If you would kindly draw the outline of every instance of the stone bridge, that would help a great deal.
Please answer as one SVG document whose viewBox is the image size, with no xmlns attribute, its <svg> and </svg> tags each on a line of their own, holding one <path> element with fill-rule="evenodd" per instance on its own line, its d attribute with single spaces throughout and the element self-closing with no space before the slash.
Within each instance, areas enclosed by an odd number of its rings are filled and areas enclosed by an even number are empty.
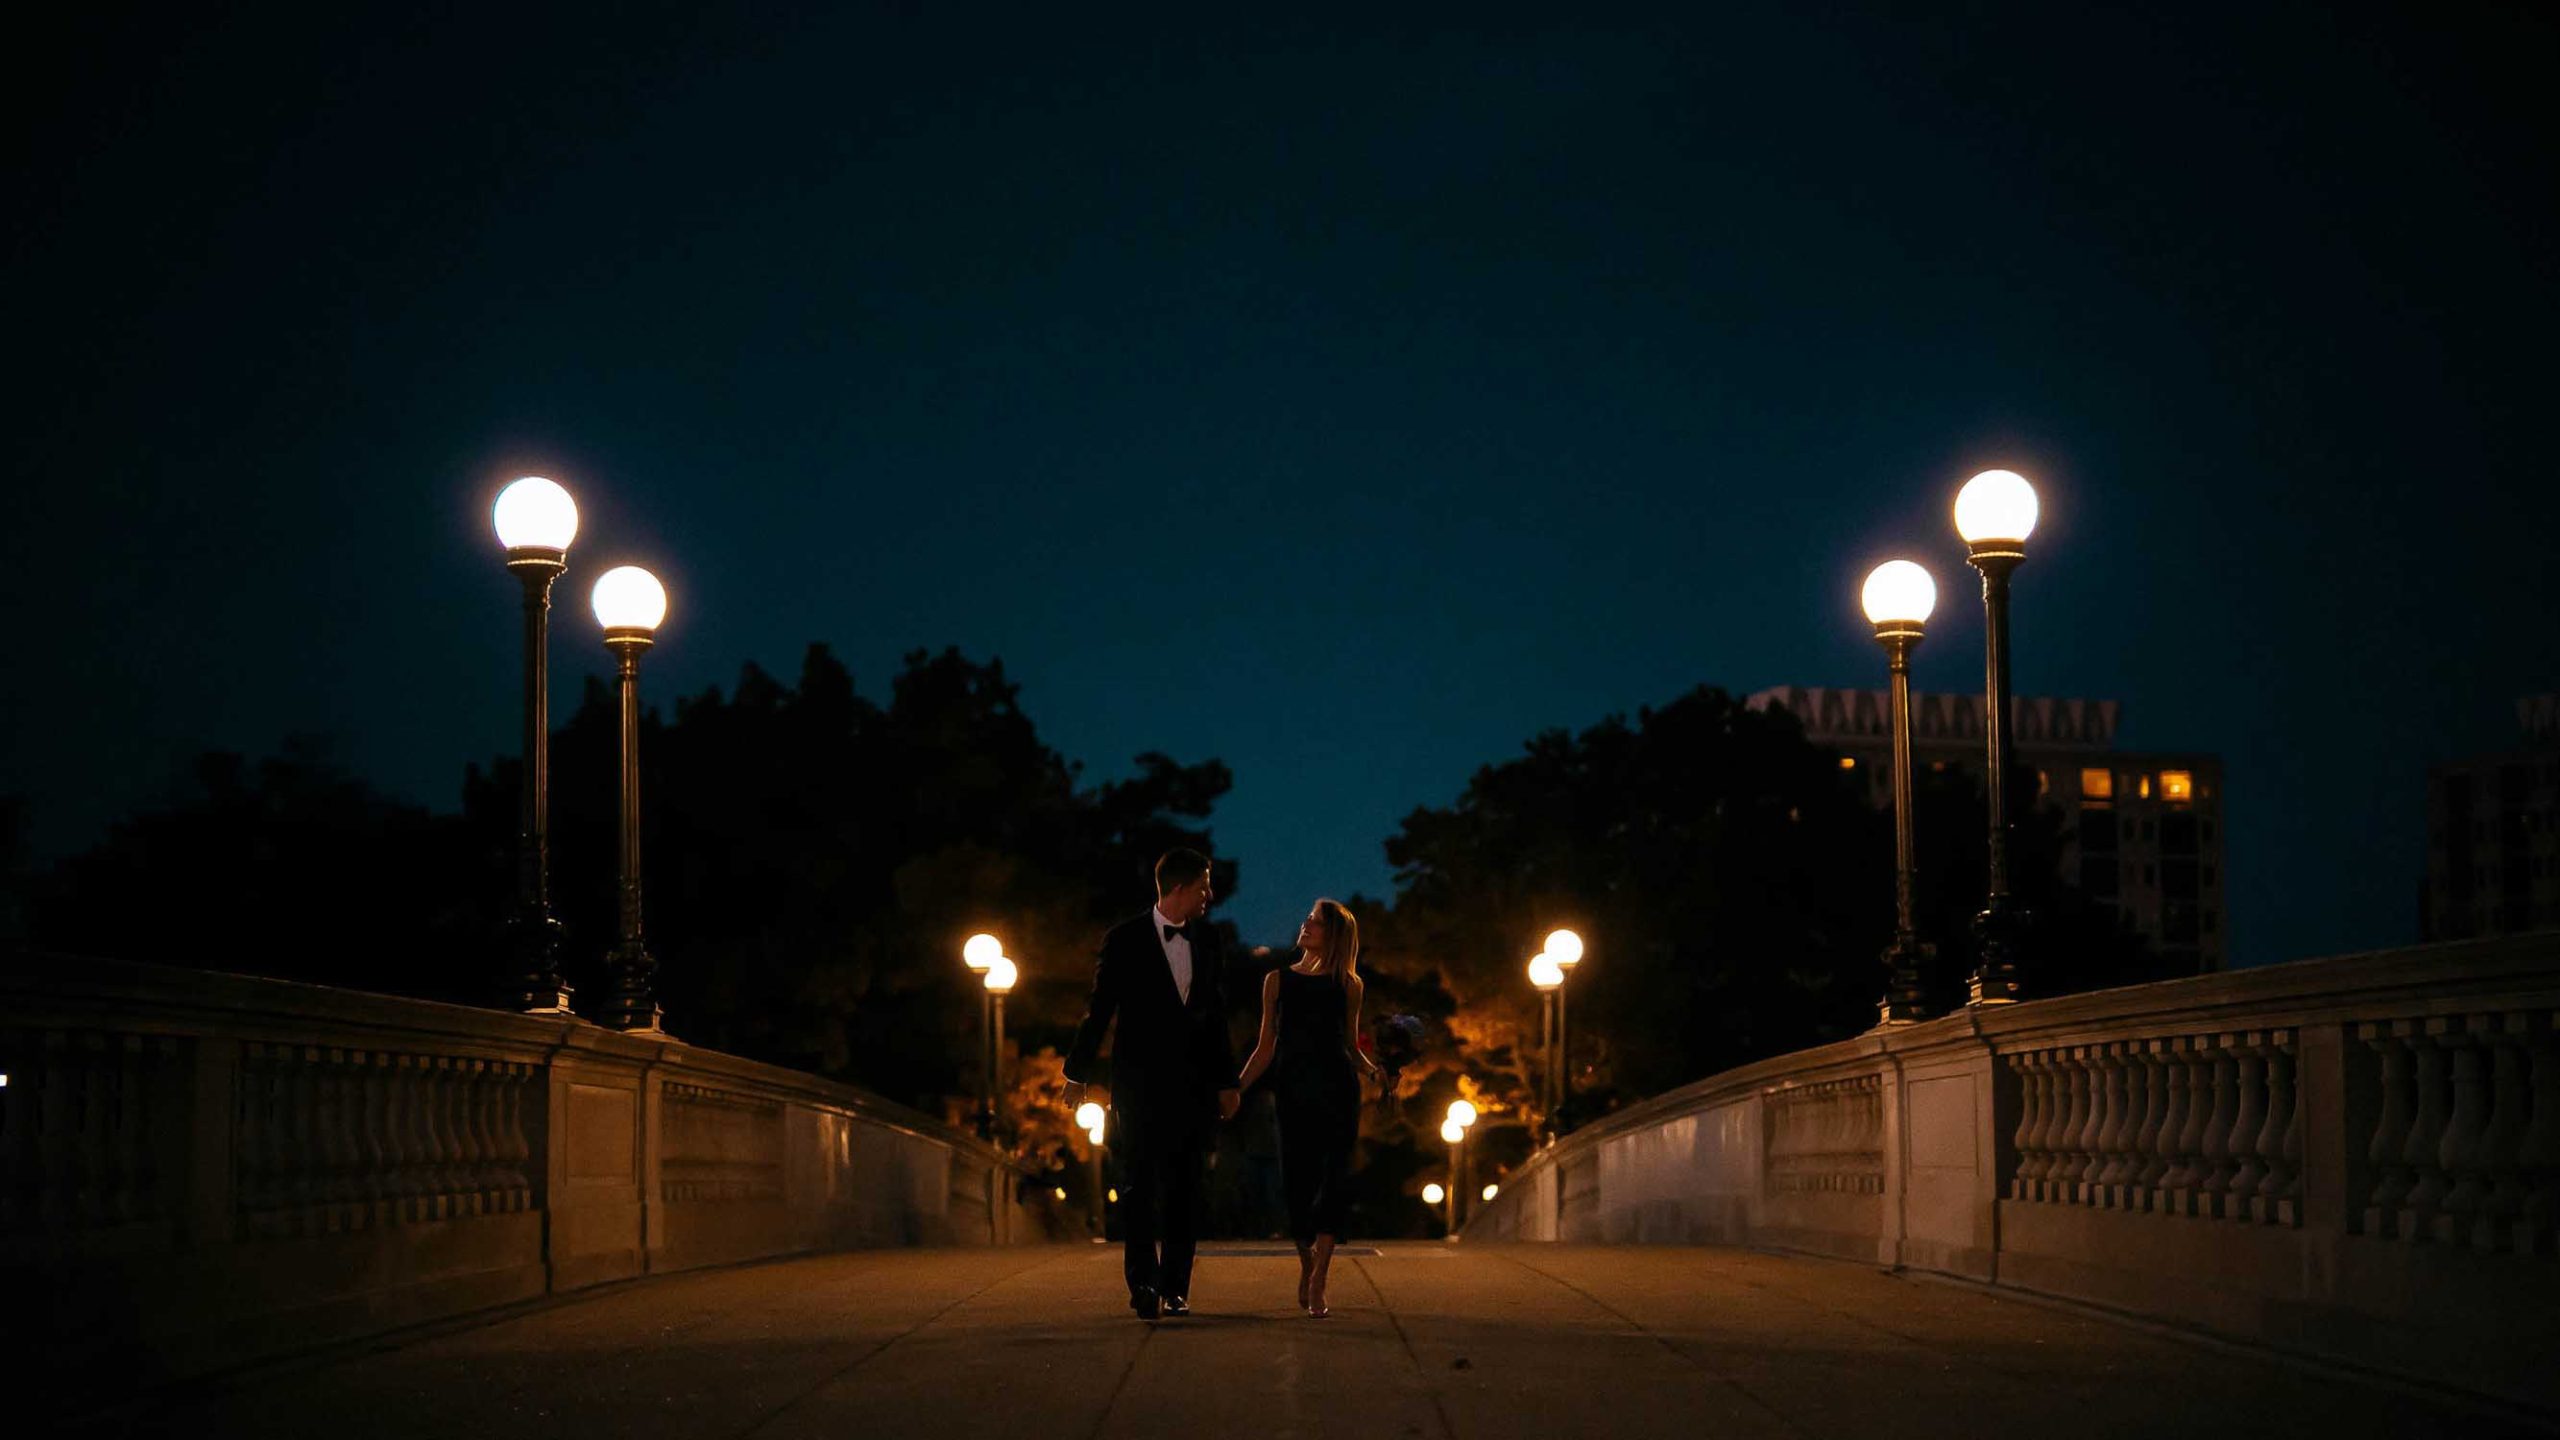
<svg viewBox="0 0 2560 1440">
<path fill-rule="evenodd" d="M 0 1346 L 37 1366 L 35 1416 L 89 1434 L 1151 1434 L 1169 1431 L 1415 1435 L 2210 1433 L 2306 1428 L 2321 1434 L 2546 1433 L 2560 1414 L 2549 1344 L 2560 1316 L 2560 935 L 2302 963 L 1972 1013 L 1765 1062 L 1619 1113 L 1533 1156 L 1453 1244 L 1418 1242 L 1345 1253 L 1328 1321 L 1297 1314 L 1286 1247 L 1220 1245 L 1203 1260 L 1193 1320 L 1140 1325 L 1120 1306 L 1114 1253 L 1053 1238 L 1001 1154 L 860 1091 L 670 1042 L 582 1025 L 229 976 L 22 956 L 0 970 Z"/>
</svg>

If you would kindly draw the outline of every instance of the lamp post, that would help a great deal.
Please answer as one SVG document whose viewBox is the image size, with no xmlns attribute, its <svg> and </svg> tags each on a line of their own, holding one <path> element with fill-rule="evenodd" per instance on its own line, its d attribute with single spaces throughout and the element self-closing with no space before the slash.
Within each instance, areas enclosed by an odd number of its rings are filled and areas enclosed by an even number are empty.
<svg viewBox="0 0 2560 1440">
<path fill-rule="evenodd" d="M 1453 1189 L 1436 1182 L 1425 1184 L 1420 1193 L 1424 1204 L 1429 1208 L 1439 1208 L 1448 1203 L 1453 1193 Z"/>
<path fill-rule="evenodd" d="M 1096 1241 L 1106 1238 L 1107 1230 L 1104 1209 L 1104 1165 L 1103 1150 L 1106 1134 L 1107 1112 L 1098 1102 L 1085 1101 L 1075 1110 L 1075 1123 L 1088 1134 L 1091 1171 L 1090 1207 L 1090 1223 Z"/>
<path fill-rule="evenodd" d="M 1562 968 L 1552 955 L 1543 952 L 1528 961 L 1528 977 L 1540 995 L 1542 1028 L 1540 1099 L 1543 1125 L 1549 1139 L 1557 1133 L 1554 1115 L 1558 1102 L 1559 1072 L 1557 1045 L 1557 1011 L 1565 976 Z"/>
<path fill-rule="evenodd" d="M 1450 1180 L 1445 1197 L 1447 1210 L 1445 1222 L 1446 1238 L 1454 1241 L 1458 1236 L 1459 1214 L 1458 1194 L 1463 1182 L 1460 1177 L 1465 1129 L 1454 1120 L 1445 1120 L 1440 1130 L 1441 1137 L 1450 1147 L 1449 1175 Z"/>
<path fill-rule="evenodd" d="M 1571 1098 L 1572 1077 L 1568 1023 L 1567 989 L 1561 979 L 1556 990 L 1556 1015 L 1557 1083 L 1555 1109 L 1560 1112 L 1566 1108 Z M 1547 935 L 1542 953 L 1556 964 L 1566 980 L 1584 957 L 1585 945 L 1578 933 L 1570 929 L 1558 929 Z"/>
<path fill-rule="evenodd" d="M 1477 1109 L 1469 1101 L 1458 1099 L 1450 1102 L 1441 1131 L 1442 1138 L 1451 1145 L 1448 1234 L 1454 1240 L 1459 1228 L 1461 1195 L 1465 1188 L 1465 1156 L 1464 1143 L 1467 1131 L 1478 1119 Z"/>
<path fill-rule="evenodd" d="M 999 1074 L 1004 1046 L 1004 1000 L 1018 982 L 1019 972 L 1014 960 L 1000 954 L 990 962 L 984 976 L 984 985 L 992 1003 L 991 1022 L 988 1028 L 989 1053 L 987 1066 L 989 1090 L 987 1126 L 989 1138 L 993 1136 L 995 1098 L 1000 1091 Z"/>
<path fill-rule="evenodd" d="M 617 942 L 607 956 L 611 988 L 601 1021 L 608 1027 L 627 1031 L 659 1031 L 661 1015 L 653 993 L 654 963 L 643 942 L 642 851 L 640 806 L 638 666 L 667 610 L 667 596 L 661 583 L 646 569 L 624 565 L 600 576 L 592 593 L 593 608 L 618 669 L 620 736 L 620 779 L 619 930 Z"/>
<path fill-rule="evenodd" d="M 2034 486 L 2013 471 L 1991 470 L 1975 475 L 1961 490 L 1953 507 L 1956 528 L 1969 547 L 1968 562 L 1982 575 L 1986 622 L 1986 735 L 1989 811 L 1987 908 L 1975 920 L 1981 959 L 1969 982 L 1969 1000 L 1976 1005 L 2015 1003 L 2023 991 L 2014 947 L 2027 917 L 2012 904 L 2008 886 L 2006 796 L 2006 733 L 2011 720 L 2009 620 L 2011 574 L 2025 559 L 2024 544 L 2039 517 Z"/>
<path fill-rule="evenodd" d="M 1880 1007 L 1880 1025 L 1891 1026 L 1913 1023 L 1928 1017 L 1923 967 L 1931 951 L 1918 940 L 1914 919 L 1914 821 L 1909 676 L 1909 657 L 1922 639 L 1935 599 L 1935 584 L 1926 570 L 1911 562 L 1894 559 L 1871 571 L 1862 589 L 1861 605 L 1889 659 L 1892 777 L 1896 854 L 1896 930 L 1884 957 L 1888 985 Z"/>
<path fill-rule="evenodd" d="M 962 947 L 963 963 L 983 981 L 995 961 L 1003 957 L 1002 942 L 993 934 L 979 933 L 969 937 Z M 982 1063 L 981 1102 L 975 1117 L 975 1128 L 981 1139 L 992 1139 L 995 1095 L 992 1063 Z M 982 983 L 979 992 L 981 1014 L 980 1035 L 983 1062 L 992 1052 L 994 993 Z"/>
<path fill-rule="evenodd" d="M 516 853 L 517 891 L 509 931 L 512 971 L 504 998 L 511 1008 L 530 1013 L 564 1014 L 570 1011 L 571 991 L 559 972 L 560 924 L 551 912 L 548 891 L 547 820 L 548 765 L 547 646 L 550 595 L 578 526 L 577 506 L 563 487 L 543 477 L 523 477 L 502 488 L 492 509 L 494 527 L 522 591 L 522 680 L 523 740 Z"/>
</svg>

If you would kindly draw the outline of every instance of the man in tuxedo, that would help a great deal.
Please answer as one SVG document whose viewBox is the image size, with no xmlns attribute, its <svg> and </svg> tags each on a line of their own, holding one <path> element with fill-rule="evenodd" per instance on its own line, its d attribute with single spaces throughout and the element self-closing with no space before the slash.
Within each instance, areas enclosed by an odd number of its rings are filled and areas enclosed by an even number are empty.
<svg viewBox="0 0 2560 1440">
<path fill-rule="evenodd" d="M 1124 1175 L 1120 1205 L 1124 1236 L 1124 1268 L 1133 1310 L 1143 1319 L 1187 1315 L 1205 1159 L 1217 1122 L 1233 1116 L 1239 1107 L 1238 1070 L 1225 1015 L 1222 946 L 1202 918 L 1214 897 L 1208 857 L 1177 848 L 1162 855 L 1154 870 L 1159 899 L 1149 912 L 1111 928 L 1100 946 L 1092 998 L 1065 1063 L 1066 1077 L 1080 1087 L 1091 1081 L 1106 1030 L 1113 1030 L 1112 1079 L 1107 1096 L 1117 1118 Z"/>
</svg>

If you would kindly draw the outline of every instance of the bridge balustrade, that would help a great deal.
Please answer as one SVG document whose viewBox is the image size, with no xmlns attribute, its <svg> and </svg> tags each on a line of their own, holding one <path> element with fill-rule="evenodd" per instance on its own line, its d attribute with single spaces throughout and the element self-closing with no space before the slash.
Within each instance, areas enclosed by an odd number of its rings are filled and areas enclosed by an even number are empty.
<svg viewBox="0 0 2560 1440">
<path fill-rule="evenodd" d="M 1468 1222 L 1466 1240 L 1753 1244 L 1930 1271 L 2095 1305 L 2560 1411 L 2560 1370 L 2548 1357 L 2560 1319 L 2560 933 L 2316 960 L 1961 1013 L 1762 1062 L 1623 1110 L 1534 1154 Z"/>
<path fill-rule="evenodd" d="M 1049 1238 L 1017 1168 L 993 1147 L 864 1091 L 659 1037 L 620 1034 L 575 1019 L 535 1017 L 222 974 L 24 953 L 0 959 L 0 1287 L 0 1349 L 40 1359 L 56 1376 L 150 1380 L 650 1273 L 818 1250 L 871 1245 L 1019 1243 Z"/>
</svg>

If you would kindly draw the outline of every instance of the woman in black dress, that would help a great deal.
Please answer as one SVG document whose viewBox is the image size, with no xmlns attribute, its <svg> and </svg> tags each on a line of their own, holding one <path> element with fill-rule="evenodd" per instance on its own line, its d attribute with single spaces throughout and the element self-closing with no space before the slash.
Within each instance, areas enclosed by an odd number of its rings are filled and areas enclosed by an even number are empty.
<svg viewBox="0 0 2560 1440">
<path fill-rule="evenodd" d="M 1357 1135 L 1361 1072 L 1377 1069 L 1356 1046 L 1363 985 L 1355 971 L 1359 944 L 1356 918 L 1339 902 L 1319 900 L 1298 931 L 1298 961 L 1264 977 L 1262 1018 L 1256 1046 L 1241 1075 L 1238 1088 L 1250 1088 L 1268 1068 L 1273 1069 L 1282 1176 L 1292 1236 L 1302 1263 L 1298 1302 L 1314 1318 L 1328 1315 L 1325 1294 L 1330 1259 L 1343 1227 L 1351 1153 Z"/>
</svg>

